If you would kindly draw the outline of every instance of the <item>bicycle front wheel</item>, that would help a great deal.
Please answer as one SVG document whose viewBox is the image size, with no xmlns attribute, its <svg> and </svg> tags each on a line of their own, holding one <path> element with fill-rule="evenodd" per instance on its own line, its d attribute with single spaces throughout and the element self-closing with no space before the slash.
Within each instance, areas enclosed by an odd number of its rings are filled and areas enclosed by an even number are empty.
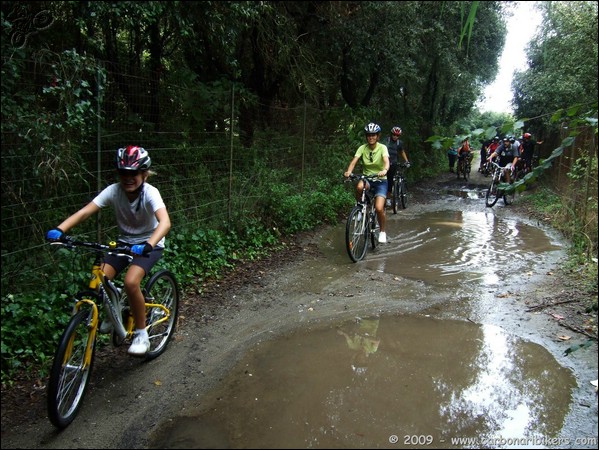
<svg viewBox="0 0 599 450">
<path fill-rule="evenodd" d="M 145 288 L 146 302 L 146 322 L 150 343 L 150 348 L 145 356 L 146 360 L 154 359 L 164 352 L 169 342 L 175 331 L 178 317 L 179 299 L 179 291 L 177 282 L 175 276 L 170 272 L 163 269 L 152 275 L 146 284 Z"/>
<path fill-rule="evenodd" d="M 346 247 L 348 254 L 353 262 L 357 262 L 364 258 L 367 250 L 367 237 L 369 231 L 367 227 L 367 219 L 366 215 L 363 211 L 363 207 L 356 205 L 351 211 L 346 224 Z"/>
<path fill-rule="evenodd" d="M 93 364 L 95 351 L 95 335 L 92 335 L 91 320 L 92 314 L 91 310 L 81 310 L 71 318 L 65 331 L 60 339 L 53 363 L 48 384 L 47 399 L 48 416 L 52 424 L 61 429 L 67 427 L 74 419 L 82 403 L 87 387 Z M 86 359 L 86 352 L 89 344 L 89 354 Z"/>
<path fill-rule="evenodd" d="M 486 205 L 487 207 L 491 207 L 495 205 L 498 199 L 498 185 L 499 181 L 496 176 L 493 176 L 493 178 L 489 187 L 486 194 Z"/>
</svg>

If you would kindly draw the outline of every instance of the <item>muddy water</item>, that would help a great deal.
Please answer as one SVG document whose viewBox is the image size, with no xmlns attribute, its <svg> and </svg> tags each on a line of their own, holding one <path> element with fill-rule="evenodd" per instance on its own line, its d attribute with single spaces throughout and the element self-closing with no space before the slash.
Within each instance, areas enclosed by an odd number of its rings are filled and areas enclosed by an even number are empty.
<svg viewBox="0 0 599 450">
<path fill-rule="evenodd" d="M 390 312 L 345 320 L 323 317 L 318 323 L 304 324 L 294 332 L 272 341 L 263 341 L 252 348 L 209 397 L 191 414 L 166 421 L 151 447 L 156 448 L 458 448 L 539 448 L 555 446 L 572 400 L 571 393 L 577 383 L 569 369 L 562 368 L 544 347 L 511 335 L 494 325 Z M 322 250 L 327 256 L 327 276 L 309 277 L 311 290 L 316 290 L 357 270 L 389 274 L 399 280 L 416 280 L 433 288 L 433 296 L 451 293 L 462 300 L 447 308 L 466 308 L 480 323 L 495 308 L 497 292 L 505 288 L 505 279 L 530 279 L 561 256 L 561 246 L 542 229 L 502 210 L 466 206 L 456 211 L 437 209 L 409 209 L 388 217 L 388 243 L 370 251 L 363 262 L 353 264 L 345 252 L 342 224 L 323 239 Z M 410 295 L 409 290 L 399 291 L 398 296 Z M 320 265 L 305 270 L 323 271 Z"/>
<path fill-rule="evenodd" d="M 487 446 L 495 439 L 503 438 L 523 443 L 557 438 L 570 404 L 570 391 L 576 383 L 569 370 L 560 367 L 543 347 L 510 337 L 493 325 L 480 326 L 465 322 L 406 316 L 366 317 L 318 328 L 304 329 L 277 341 L 264 342 L 247 354 L 224 382 L 222 388 L 207 400 L 208 407 L 198 415 L 176 419 L 160 434 L 162 438 L 154 448 L 395 448 L 399 447 L 456 448 L 467 446 Z"/>
</svg>

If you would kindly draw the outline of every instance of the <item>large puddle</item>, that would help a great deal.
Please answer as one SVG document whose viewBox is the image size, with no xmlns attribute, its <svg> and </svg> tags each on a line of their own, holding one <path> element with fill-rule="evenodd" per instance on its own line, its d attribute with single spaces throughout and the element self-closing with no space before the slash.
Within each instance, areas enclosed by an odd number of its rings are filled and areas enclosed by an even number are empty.
<svg viewBox="0 0 599 450">
<path fill-rule="evenodd" d="M 577 383 L 570 371 L 561 367 L 543 347 L 508 335 L 496 326 L 412 316 L 381 316 L 319 326 L 311 325 L 280 339 L 260 343 L 245 356 L 222 383 L 222 388 L 212 394 L 194 414 L 174 418 L 158 432 L 152 448 L 475 448 L 533 447 L 558 437 L 571 402 L 571 391 Z"/>
<path fill-rule="evenodd" d="M 186 415 L 168 420 L 157 433 L 151 448 L 534 448 L 555 447 L 571 404 L 575 378 L 542 346 L 508 334 L 494 325 L 400 313 L 399 307 L 396 314 L 378 312 L 348 321 L 323 317 L 315 323 L 303 323 L 294 333 L 255 345 L 228 375 L 219 388 Z M 343 279 L 353 270 L 390 273 L 398 279 L 413 279 L 437 292 L 461 297 L 463 306 L 446 304 L 447 309 L 467 306 L 480 318 L 498 306 L 495 292 L 511 283 L 525 282 L 546 263 L 551 265 L 561 253 L 561 246 L 538 226 L 492 210 L 464 208 L 458 211 L 431 211 L 414 214 L 408 209 L 387 217 L 388 243 L 368 252 L 363 262 L 351 263 L 343 245 L 344 227 L 338 226 L 330 236 L 323 236 L 322 248 L 327 257 L 326 277 L 319 266 L 306 267 L 306 276 L 314 293 L 336 279 Z M 411 293 L 398 287 L 399 300 Z"/>
</svg>

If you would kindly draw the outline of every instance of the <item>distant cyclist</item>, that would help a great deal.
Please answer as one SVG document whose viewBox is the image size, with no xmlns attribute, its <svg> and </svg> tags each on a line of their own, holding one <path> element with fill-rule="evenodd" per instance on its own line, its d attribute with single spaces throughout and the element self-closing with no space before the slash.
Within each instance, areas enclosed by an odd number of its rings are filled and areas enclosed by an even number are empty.
<svg viewBox="0 0 599 450">
<path fill-rule="evenodd" d="M 490 144 L 491 146 L 492 140 L 486 140 L 482 142 L 480 152 L 480 163 L 478 171 L 482 173 L 486 159 L 488 155 L 489 148 Z"/>
<path fill-rule="evenodd" d="M 387 140 L 387 146 L 389 154 L 390 166 L 387 176 L 388 188 L 386 206 L 391 207 L 391 198 L 392 194 L 390 191 L 393 185 L 393 179 L 397 171 L 399 155 L 401 155 L 407 167 L 411 166 L 403 146 L 403 142 L 399 139 L 402 133 L 402 128 L 395 126 L 391 129 L 391 133 Z"/>
<path fill-rule="evenodd" d="M 534 154 L 535 145 L 544 143 L 541 141 L 537 141 L 533 139 L 531 133 L 524 133 L 522 139 L 522 152 L 521 156 L 524 162 L 525 171 L 529 172 L 532 168 L 532 161 Z"/>
<path fill-rule="evenodd" d="M 359 160 L 361 160 L 363 169 L 363 175 L 370 176 L 386 177 L 370 182 L 366 182 L 366 187 L 361 180 L 356 186 L 357 192 L 356 198 L 360 198 L 364 188 L 374 190 L 375 206 L 380 227 L 379 242 L 386 243 L 385 220 L 385 201 L 387 190 L 387 181 L 386 176 L 390 166 L 388 149 L 385 145 L 378 142 L 382 128 L 377 123 L 370 123 L 365 126 L 364 131 L 368 143 L 362 145 L 357 149 L 353 158 L 344 174 L 346 178 L 350 176 Z"/>
<path fill-rule="evenodd" d="M 473 155 L 471 149 L 471 147 L 469 141 L 469 137 L 467 136 L 462 142 L 462 143 L 458 148 L 457 152 L 458 158 L 458 172 L 459 172 L 460 164 L 464 159 L 464 158 L 468 158 L 471 162 L 472 161 Z M 459 177 L 459 173 L 458 174 Z"/>
</svg>

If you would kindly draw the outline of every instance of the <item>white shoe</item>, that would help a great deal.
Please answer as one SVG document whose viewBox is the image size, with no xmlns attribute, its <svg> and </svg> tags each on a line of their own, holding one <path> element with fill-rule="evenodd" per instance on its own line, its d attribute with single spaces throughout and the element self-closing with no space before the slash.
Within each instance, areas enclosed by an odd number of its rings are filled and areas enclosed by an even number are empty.
<svg viewBox="0 0 599 450">
<path fill-rule="evenodd" d="M 128 350 L 128 354 L 136 356 L 143 356 L 149 351 L 150 347 L 150 342 L 147 333 L 142 334 L 140 333 L 136 333 L 132 343 Z"/>
<path fill-rule="evenodd" d="M 386 201 L 386 205 L 387 207 L 391 207 L 392 206 L 391 199 L 387 199 Z"/>
<path fill-rule="evenodd" d="M 379 243 L 386 243 L 387 241 L 387 239 L 386 232 L 380 232 L 378 240 Z"/>
</svg>

